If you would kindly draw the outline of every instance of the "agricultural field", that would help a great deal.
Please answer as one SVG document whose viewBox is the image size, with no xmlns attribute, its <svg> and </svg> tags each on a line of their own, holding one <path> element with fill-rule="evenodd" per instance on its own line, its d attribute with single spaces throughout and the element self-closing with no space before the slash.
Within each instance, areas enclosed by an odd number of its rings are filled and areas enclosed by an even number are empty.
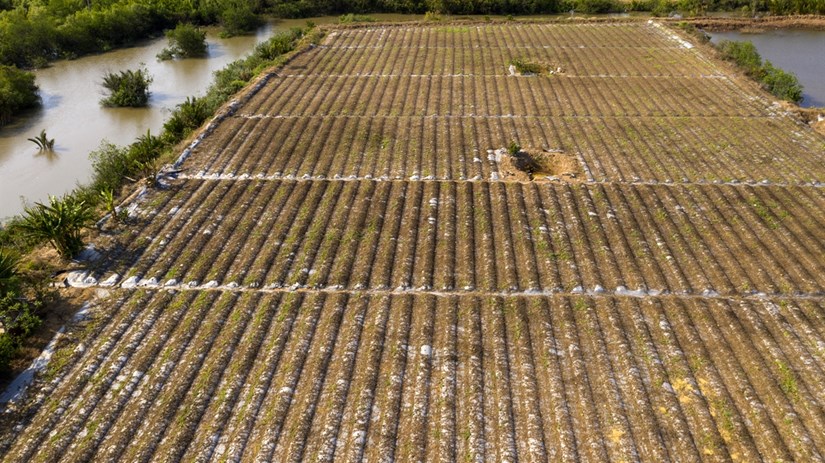
<svg viewBox="0 0 825 463">
<path fill-rule="evenodd" d="M 109 294 L 89 307 L 87 319 L 70 326 L 51 362 L 22 403 L 4 416 L 2 461 L 798 461 L 825 461 L 825 140 L 700 46 L 663 25 L 648 22 L 385 25 L 330 29 L 322 44 L 294 57 L 229 109 L 182 155 L 173 175 L 132 200 L 128 224 L 107 224 L 94 243 L 103 256 L 70 282 Z M 514 58 L 538 63 L 548 72 L 523 76 L 509 66 Z M 549 172 L 513 172 L 523 154 Z"/>
</svg>

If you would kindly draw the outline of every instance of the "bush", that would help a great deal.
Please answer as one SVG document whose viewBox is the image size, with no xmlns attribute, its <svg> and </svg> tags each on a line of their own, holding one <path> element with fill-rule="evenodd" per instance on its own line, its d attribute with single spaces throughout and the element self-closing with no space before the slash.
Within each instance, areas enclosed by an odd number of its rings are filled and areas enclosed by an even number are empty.
<svg viewBox="0 0 825 463">
<path fill-rule="evenodd" d="M 511 140 L 507 148 L 508 153 L 513 156 L 517 155 L 521 150 L 522 149 L 519 143 L 515 140 Z"/>
<path fill-rule="evenodd" d="M 348 13 L 350 14 L 341 15 L 337 21 L 341 24 L 346 24 L 364 22 L 377 22 L 376 18 L 366 15 L 357 15 L 352 13 Z"/>
<path fill-rule="evenodd" d="M 0 248 L 0 291 L 10 290 L 17 286 L 18 273 L 17 268 L 20 259 L 9 251 Z"/>
<path fill-rule="evenodd" d="M 150 94 L 148 87 L 153 80 L 146 69 L 139 69 L 135 71 L 131 70 L 121 71 L 118 73 L 108 73 L 104 76 L 102 84 L 104 88 L 108 90 L 109 96 L 101 100 L 101 104 L 108 107 L 142 107 L 147 105 Z"/>
<path fill-rule="evenodd" d="M 740 42 L 723 40 L 717 46 L 723 57 L 736 63 L 749 76 L 762 84 L 764 88 L 776 97 L 792 102 L 797 103 L 802 100 L 802 87 L 795 75 L 775 67 L 768 61 L 763 62 L 755 46 L 750 42 Z"/>
<path fill-rule="evenodd" d="M 523 58 L 514 58 L 510 60 L 510 63 L 515 69 L 518 73 L 530 75 L 531 74 L 540 74 L 546 70 L 541 64 L 535 63 Z"/>
<path fill-rule="evenodd" d="M 191 131 L 197 128 L 210 117 L 212 111 L 205 103 L 205 98 L 187 97 L 186 101 L 180 104 L 169 119 L 164 125 L 164 132 L 167 137 L 173 137 L 174 140 L 181 140 L 187 136 Z"/>
<path fill-rule="evenodd" d="M 40 202 L 36 203 L 34 207 L 26 207 L 23 219 L 19 226 L 20 230 L 29 237 L 40 242 L 47 242 L 54 247 L 63 258 L 70 258 L 82 250 L 84 246 L 81 236 L 81 231 L 92 221 L 93 213 L 91 209 L 83 200 L 79 200 L 70 195 L 61 198 L 50 196 L 48 205 Z"/>
<path fill-rule="evenodd" d="M 800 102 L 803 98 L 802 87 L 795 75 L 778 68 L 774 67 L 770 61 L 766 61 L 763 67 L 763 76 L 761 81 L 768 91 L 779 98 L 796 103 Z"/>
<path fill-rule="evenodd" d="M 562 2 L 562 9 L 565 11 L 573 10 L 579 13 L 590 14 L 601 14 L 613 12 L 619 12 L 624 10 L 624 5 L 615 0 L 566 0 Z"/>
<path fill-rule="evenodd" d="M 0 65 L 0 126 L 9 122 L 19 111 L 37 106 L 39 103 L 38 87 L 35 83 L 35 77 L 32 73 L 20 70 L 11 66 Z"/>
<path fill-rule="evenodd" d="M 268 40 L 256 46 L 253 56 L 257 57 L 264 60 L 271 60 L 294 49 L 296 41 L 304 36 L 304 31 L 299 28 L 294 28 L 289 31 L 280 33 L 275 35 Z"/>
<path fill-rule="evenodd" d="M 182 24 L 177 25 L 175 29 L 167 31 L 166 36 L 170 45 L 157 55 L 160 60 L 170 59 L 174 57 L 182 58 L 203 56 L 207 53 L 206 34 L 203 30 L 191 24 Z"/>
<path fill-rule="evenodd" d="M 92 166 L 94 174 L 91 187 L 94 191 L 113 190 L 118 190 L 125 178 L 132 174 L 132 162 L 127 149 L 119 147 L 113 144 L 104 141 L 97 150 L 93 151 L 89 156 L 92 161 Z"/>
<path fill-rule="evenodd" d="M 227 36 L 232 36 L 253 33 L 262 23 L 261 18 L 257 15 L 248 1 L 244 0 L 236 0 L 229 5 L 219 16 L 223 31 L 222 35 Z"/>
<path fill-rule="evenodd" d="M 749 75 L 758 79 L 761 78 L 762 70 L 762 62 L 761 57 L 753 43 L 748 41 L 744 42 L 721 40 L 717 46 L 725 59 L 735 62 L 740 67 Z"/>
<path fill-rule="evenodd" d="M 4 330 L 0 337 L 0 373 L 8 371 L 11 361 L 16 355 L 24 340 L 38 328 L 42 322 L 35 312 L 40 307 L 39 303 L 30 303 L 15 291 L 0 292 L 0 325 Z"/>
</svg>

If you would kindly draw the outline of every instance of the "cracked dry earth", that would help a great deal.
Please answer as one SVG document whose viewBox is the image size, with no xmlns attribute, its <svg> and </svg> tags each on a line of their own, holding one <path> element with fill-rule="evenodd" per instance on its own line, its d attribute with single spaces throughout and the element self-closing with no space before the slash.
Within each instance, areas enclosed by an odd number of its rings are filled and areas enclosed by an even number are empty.
<svg viewBox="0 0 825 463">
<path fill-rule="evenodd" d="M 728 461 L 823 461 L 825 440 L 825 139 L 781 110 L 770 97 L 674 30 L 649 22 L 364 27 L 330 30 L 321 45 L 295 56 L 217 121 L 181 162 L 182 174 L 135 200 L 132 225 L 112 229 L 96 243 L 104 257 L 76 283 L 107 288 L 111 295 L 91 308 L 88 319 L 70 327 L 49 373 L 32 386 L 27 402 L 12 413 L 2 443 L 3 461 Z M 587 181 L 512 182 L 501 178 L 493 153 L 511 142 L 577 158 Z M 562 66 L 564 75 L 510 77 L 507 64 L 514 57 Z"/>
</svg>

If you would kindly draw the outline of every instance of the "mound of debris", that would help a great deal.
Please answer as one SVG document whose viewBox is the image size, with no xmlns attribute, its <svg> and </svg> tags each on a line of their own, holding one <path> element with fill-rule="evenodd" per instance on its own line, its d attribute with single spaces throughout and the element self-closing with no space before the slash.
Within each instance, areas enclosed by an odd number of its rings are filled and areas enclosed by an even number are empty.
<svg viewBox="0 0 825 463">
<path fill-rule="evenodd" d="M 583 182 L 585 178 L 582 168 L 576 157 L 561 150 L 535 149 L 516 147 L 500 148 L 494 152 L 500 175 L 502 180 L 521 181 L 543 181 L 576 183 Z"/>
</svg>

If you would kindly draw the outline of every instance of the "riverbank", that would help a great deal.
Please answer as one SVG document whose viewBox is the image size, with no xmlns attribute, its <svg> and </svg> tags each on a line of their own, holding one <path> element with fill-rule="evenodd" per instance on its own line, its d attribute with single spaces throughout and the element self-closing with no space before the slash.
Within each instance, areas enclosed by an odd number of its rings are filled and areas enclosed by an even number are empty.
<svg viewBox="0 0 825 463">
<path fill-rule="evenodd" d="M 819 15 L 803 15 L 799 16 L 769 16 L 754 18 L 726 18 L 710 17 L 675 19 L 669 18 L 662 20 L 671 24 L 678 23 L 688 23 L 709 32 L 732 31 L 738 31 L 752 33 L 757 33 L 761 31 L 784 29 L 802 29 L 825 30 L 825 16 Z"/>
<path fill-rule="evenodd" d="M 88 222 L 88 230 L 82 234 L 83 242 L 88 242 L 95 237 L 120 233 L 129 227 L 131 212 L 119 206 L 118 197 L 129 198 L 142 188 L 163 188 L 163 166 L 170 164 L 187 146 L 191 146 L 208 128 L 201 127 L 208 119 L 225 117 L 248 90 L 237 93 L 253 81 L 260 78 L 319 41 L 324 33 L 309 27 L 277 35 L 257 47 L 250 56 L 232 63 L 216 73 L 214 82 L 204 97 L 188 99 L 174 111 L 157 136 L 147 134 L 129 146 L 121 148 L 112 145 L 101 151 L 95 165 L 95 175 L 88 184 L 79 186 L 69 194 L 54 200 L 60 205 L 42 213 L 58 215 L 70 203 L 86 209 L 98 220 L 95 228 Z M 0 307 L 3 324 L 0 334 L 0 345 L 7 360 L 0 367 L 6 373 L 0 380 L 0 386 L 15 377 L 58 331 L 63 321 L 78 308 L 69 302 L 81 296 L 76 289 L 65 287 L 66 272 L 81 270 L 92 263 L 88 256 L 97 256 L 97 251 L 85 252 L 85 259 L 68 261 L 67 256 L 58 256 L 43 239 L 36 240 L 26 231 L 29 213 L 14 218 L 0 233 L 0 251 L 5 256 L 13 256 L 11 265 L 0 274 L 0 289 L 5 297 Z M 9 328 L 19 319 L 21 300 L 25 302 L 27 312 L 38 316 L 37 327 L 20 334 Z M 39 291 L 49 287 L 58 289 Z M 106 204 L 107 193 L 111 201 Z"/>
</svg>

